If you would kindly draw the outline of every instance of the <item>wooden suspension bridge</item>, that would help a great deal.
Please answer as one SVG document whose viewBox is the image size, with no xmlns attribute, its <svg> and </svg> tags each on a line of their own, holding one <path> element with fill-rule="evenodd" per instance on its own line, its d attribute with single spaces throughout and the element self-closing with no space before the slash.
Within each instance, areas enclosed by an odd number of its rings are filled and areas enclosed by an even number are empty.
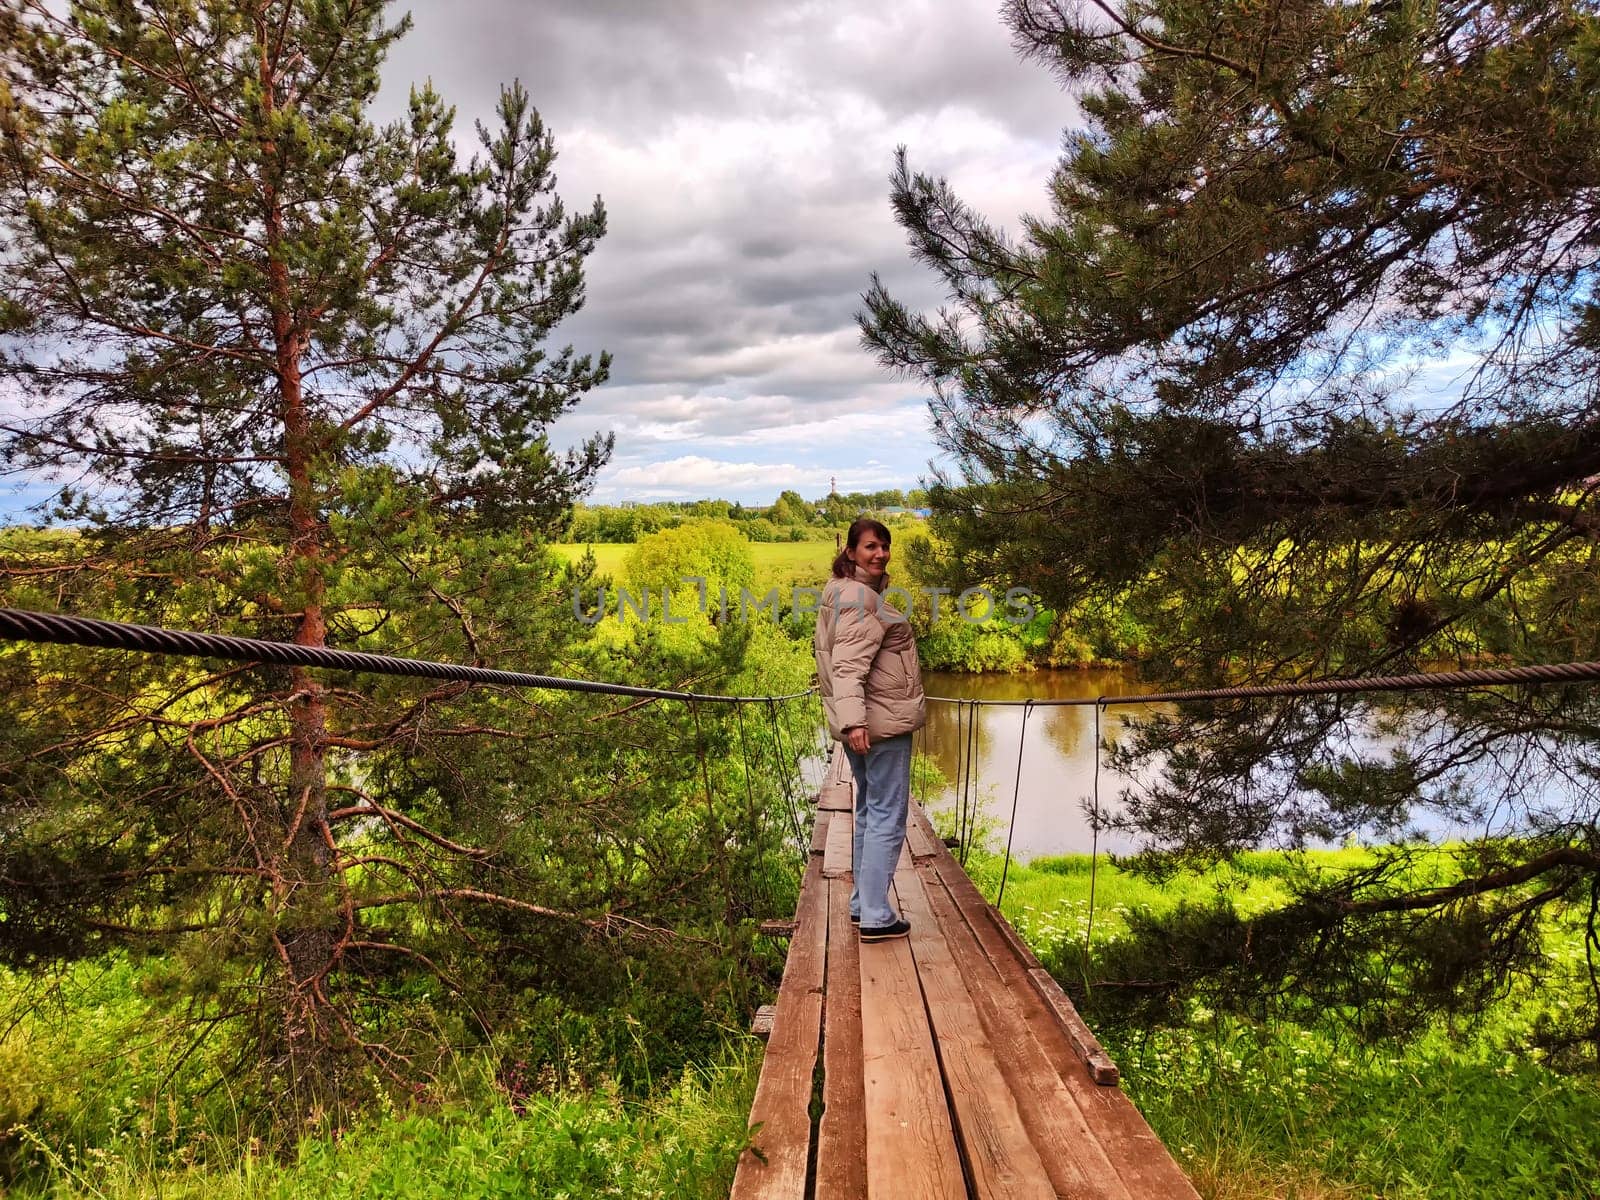
<svg viewBox="0 0 1600 1200">
<path fill-rule="evenodd" d="M 913 927 L 909 938 L 862 945 L 849 919 L 854 797 L 846 759 L 837 747 L 822 787 L 783 977 L 773 1009 L 767 1051 L 749 1120 L 756 1131 L 738 1166 L 731 1200 L 954 1200 L 958 1198 L 1141 1200 L 1198 1199 L 1182 1171 L 1119 1086 L 1117 1069 L 1080 1018 L 1070 1000 L 997 910 L 988 904 L 914 802 L 892 890 L 898 907 Z"/>
<path fill-rule="evenodd" d="M 1116 1069 L 1058 985 L 996 909 L 987 903 L 914 802 L 893 886 L 894 901 L 913 926 L 909 938 L 861 945 L 849 920 L 854 795 L 842 748 L 836 748 L 823 782 L 795 919 L 781 925 L 791 940 L 751 1116 L 754 1135 L 737 1168 L 732 1200 L 923 1200 L 1070 1197 L 1097 1200 L 1198 1200 L 1198 1193 L 1120 1088 Z M 0 607 L 0 639 L 52 643 L 689 702 L 771 705 L 808 696 L 720 696 L 427 661 Z M 990 701 L 1033 705 L 1131 703 L 1425 690 L 1600 680 L 1600 661 L 1312 681 L 1075 700 Z"/>
</svg>

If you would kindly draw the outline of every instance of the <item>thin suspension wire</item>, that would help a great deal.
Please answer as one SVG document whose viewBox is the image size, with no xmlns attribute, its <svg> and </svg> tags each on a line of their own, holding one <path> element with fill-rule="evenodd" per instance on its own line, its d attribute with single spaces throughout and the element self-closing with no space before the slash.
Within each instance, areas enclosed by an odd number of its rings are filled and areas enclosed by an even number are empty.
<svg viewBox="0 0 1600 1200">
<path fill-rule="evenodd" d="M 794 797 L 790 773 L 784 766 L 785 755 L 775 703 L 769 702 L 767 706 L 773 730 L 775 750 L 779 774 L 789 813 L 797 850 L 803 854 L 807 846 L 801 824 L 797 803 Z"/>
<path fill-rule="evenodd" d="M 926 724 L 913 731 L 912 762 L 913 779 L 917 777 L 917 760 L 920 746 L 921 753 L 926 757 L 926 733 L 927 727 Z M 926 780 L 927 772 L 925 768 L 921 773 L 921 781 L 919 802 L 925 809 L 926 805 Z"/>
<path fill-rule="evenodd" d="M 1100 771 L 1103 705 L 1096 705 L 1094 710 L 1095 722 L 1094 751 L 1095 764 L 1093 782 L 1091 830 L 1091 871 L 1088 913 L 1084 942 L 1084 980 L 1086 989 L 1090 986 L 1090 961 L 1092 932 L 1095 913 L 1098 852 L 1098 836 L 1100 825 Z"/>
<path fill-rule="evenodd" d="M 958 786 L 962 791 L 962 827 L 955 832 L 955 837 L 962 853 L 962 866 L 966 867 L 966 825 L 971 815 L 971 774 L 973 774 L 973 723 L 978 717 L 978 710 L 970 706 L 962 706 L 966 713 L 966 728 L 962 732 L 962 780 Z"/>
<path fill-rule="evenodd" d="M 957 824 L 955 833 L 957 855 L 960 856 L 965 829 L 964 785 L 965 773 L 965 719 L 966 707 L 963 703 L 957 702 L 957 719 L 956 768 L 953 782 L 955 794 Z"/>
<path fill-rule="evenodd" d="M 712 786 L 710 780 L 703 731 L 698 704 L 692 701 L 688 705 L 693 718 L 696 734 L 696 752 L 701 770 L 708 808 L 708 815 L 714 822 L 715 808 Z"/>
<path fill-rule="evenodd" d="M 967 821 L 962 853 L 963 866 L 969 858 L 978 821 L 978 807 L 980 799 L 978 794 L 979 780 L 977 761 L 980 745 L 978 737 L 978 715 L 977 702 L 973 701 L 969 712 L 967 734 L 968 745 L 966 758 L 967 778 L 967 800 L 966 805 Z"/>
<path fill-rule="evenodd" d="M 925 810 L 927 805 L 927 792 L 933 757 L 928 748 L 928 737 L 926 723 L 920 731 L 922 735 L 922 750 L 925 760 L 920 778 L 920 802 Z"/>
<path fill-rule="evenodd" d="M 755 847 L 763 840 L 759 836 L 756 802 L 754 798 L 751 765 L 742 707 L 736 707 L 734 711 L 736 716 L 739 734 L 742 766 L 747 799 L 746 825 L 751 847 Z M 751 860 L 751 880 L 747 885 L 748 891 L 754 896 L 755 890 L 753 877 L 756 864 L 755 860 Z"/>
<path fill-rule="evenodd" d="M 1007 837 L 1002 875 L 995 904 L 997 911 L 1001 908 L 1005 891 L 1012 853 L 1012 840 L 1014 835 L 1015 821 L 1020 791 L 1020 781 L 1028 720 L 1033 707 L 1029 705 L 1023 708 L 1021 732 L 1019 736 L 1017 764 L 1011 813 L 1008 825 Z"/>
<path fill-rule="evenodd" d="M 691 700 L 687 706 L 692 716 L 695 729 L 696 753 L 701 771 L 707 806 L 707 836 L 718 835 L 717 808 L 710 778 L 703 730 L 698 704 Z M 732 891 L 729 878 L 727 855 L 719 852 L 717 859 L 726 912 L 731 917 L 732 913 L 726 908 L 732 904 Z M 722 832 L 722 838 L 725 850 L 726 833 Z"/>
<path fill-rule="evenodd" d="M 750 759 L 745 727 L 742 714 L 742 708 L 735 710 L 739 732 L 748 804 L 752 815 L 755 810 L 755 804 L 751 779 Z"/>
<path fill-rule="evenodd" d="M 958 855 L 965 828 L 965 814 L 962 787 L 964 776 L 964 756 L 965 740 L 964 736 L 965 704 L 957 701 L 956 764 L 953 781 L 957 823 L 955 833 Z"/>
<path fill-rule="evenodd" d="M 819 686 L 813 694 L 817 704 L 818 720 L 816 728 L 817 736 L 816 740 L 819 765 L 819 778 L 817 787 L 818 793 L 826 782 L 831 752 L 832 739 L 827 722 L 826 710 Z"/>
</svg>

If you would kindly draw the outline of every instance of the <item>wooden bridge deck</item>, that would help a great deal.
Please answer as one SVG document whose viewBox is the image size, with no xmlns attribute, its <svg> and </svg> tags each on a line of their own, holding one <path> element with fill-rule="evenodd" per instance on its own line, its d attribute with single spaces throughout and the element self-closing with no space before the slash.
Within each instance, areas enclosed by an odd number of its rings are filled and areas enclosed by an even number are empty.
<svg viewBox="0 0 1600 1200">
<path fill-rule="evenodd" d="M 1004 919 L 981 895 L 915 804 L 894 884 L 898 906 L 913 926 L 910 938 L 861 946 L 850 923 L 852 797 L 844 756 L 837 752 L 824 787 L 767 1051 L 750 1119 L 759 1131 L 738 1165 L 732 1200 L 805 1200 L 1084 1197 L 1197 1199 L 1197 1193 L 1118 1085 L 1116 1070 L 1060 989 Z"/>
</svg>

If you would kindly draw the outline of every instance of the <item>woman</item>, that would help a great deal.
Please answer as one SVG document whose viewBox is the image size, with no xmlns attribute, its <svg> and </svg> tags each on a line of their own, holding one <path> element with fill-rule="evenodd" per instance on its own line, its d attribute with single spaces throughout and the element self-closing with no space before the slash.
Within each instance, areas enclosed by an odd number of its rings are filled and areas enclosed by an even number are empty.
<svg viewBox="0 0 1600 1200">
<path fill-rule="evenodd" d="M 889 905 L 888 892 L 905 836 L 910 787 L 912 732 L 924 724 L 925 703 L 915 643 L 907 617 L 882 600 L 890 551 L 890 531 L 876 519 L 860 518 L 850 526 L 846 545 L 833 563 L 833 577 L 822 591 L 814 642 L 820 689 L 832 738 L 842 742 L 856 783 L 851 920 L 859 922 L 861 942 L 874 942 L 907 936 L 911 925 Z"/>
</svg>

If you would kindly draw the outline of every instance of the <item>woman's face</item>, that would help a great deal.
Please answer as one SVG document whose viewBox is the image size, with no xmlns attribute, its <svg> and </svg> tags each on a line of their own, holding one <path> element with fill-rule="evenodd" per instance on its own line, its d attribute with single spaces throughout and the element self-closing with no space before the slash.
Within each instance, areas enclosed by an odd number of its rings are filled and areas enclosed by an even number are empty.
<svg viewBox="0 0 1600 1200">
<path fill-rule="evenodd" d="M 854 549 L 848 551 L 849 556 L 856 565 L 874 577 L 881 576 L 886 570 L 890 556 L 890 545 L 871 530 L 863 533 Z"/>
</svg>

